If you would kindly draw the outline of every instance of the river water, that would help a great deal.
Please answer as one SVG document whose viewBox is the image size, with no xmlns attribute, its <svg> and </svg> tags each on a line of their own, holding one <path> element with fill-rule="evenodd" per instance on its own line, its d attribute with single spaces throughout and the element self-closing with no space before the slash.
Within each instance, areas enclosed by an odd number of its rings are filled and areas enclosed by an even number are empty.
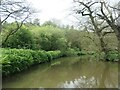
<svg viewBox="0 0 120 90">
<path fill-rule="evenodd" d="M 70 57 L 62 58 L 54 60 L 51 62 L 38 65 L 34 66 L 33 67 L 9 77 L 3 79 L 3 88 L 118 88 L 118 63 L 114 62 L 105 62 L 97 60 L 94 58 L 90 56 L 86 57 L 86 56 L 84 57 Z"/>
</svg>

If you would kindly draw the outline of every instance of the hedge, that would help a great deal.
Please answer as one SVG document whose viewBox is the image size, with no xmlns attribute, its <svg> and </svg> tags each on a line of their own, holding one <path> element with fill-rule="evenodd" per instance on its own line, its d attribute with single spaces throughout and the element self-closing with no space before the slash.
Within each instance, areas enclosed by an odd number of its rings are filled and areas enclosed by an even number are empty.
<svg viewBox="0 0 120 90">
<path fill-rule="evenodd" d="M 2 65 L 2 73 L 3 77 L 6 76 L 10 75 L 14 73 L 19 72 L 28 68 L 33 65 L 42 63 L 46 62 L 50 62 L 52 60 L 60 57 L 61 55 L 61 51 L 48 51 L 48 52 L 40 50 L 36 51 L 27 49 L 1 49 L 2 53 L 2 57 L 1 61 Z"/>
</svg>

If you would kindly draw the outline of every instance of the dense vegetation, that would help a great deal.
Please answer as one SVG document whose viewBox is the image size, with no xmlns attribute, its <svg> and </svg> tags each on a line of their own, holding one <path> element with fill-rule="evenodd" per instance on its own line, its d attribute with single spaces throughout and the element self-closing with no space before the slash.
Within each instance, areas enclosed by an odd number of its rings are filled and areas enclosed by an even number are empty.
<svg viewBox="0 0 120 90">
<path fill-rule="evenodd" d="M 88 80 L 84 83 L 87 85 L 90 77 L 90 72 L 92 76 L 89 83 L 93 83 L 96 85 L 94 81 L 100 81 L 99 85 L 104 87 L 108 86 L 112 87 L 109 83 L 105 85 L 105 81 L 104 79 L 109 75 L 111 79 L 113 75 L 115 79 L 118 84 L 117 79 L 112 71 L 115 71 L 114 74 L 118 74 L 117 67 L 115 70 L 112 66 L 112 69 L 109 69 L 110 65 L 109 65 L 108 61 L 113 64 L 114 61 L 117 65 L 120 60 L 120 21 L 120 1 L 114 5 L 109 4 L 108 1 L 101 0 L 97 3 L 96 0 L 73 0 L 73 7 L 69 9 L 72 13 L 73 17 L 74 17 L 79 21 L 75 23 L 74 20 L 71 26 L 65 25 L 64 20 L 60 21 L 54 18 L 41 24 L 42 19 L 37 18 L 32 15 L 36 16 L 39 12 L 32 7 L 32 5 L 25 0 L 2 0 L 0 9 L 1 13 L 0 28 L 1 37 L 0 42 L 0 71 L 2 74 L 1 76 L 8 81 L 10 81 L 10 85 L 12 85 L 11 80 L 6 78 L 20 72 L 31 69 L 32 66 L 35 72 L 34 74 L 33 70 L 31 75 L 30 73 L 30 78 L 27 74 L 29 80 L 32 75 L 32 81 L 35 79 L 33 74 L 38 75 L 37 79 L 37 83 L 42 84 L 41 82 L 45 82 L 49 84 L 53 78 L 53 74 L 60 74 L 55 79 L 61 82 L 64 80 L 60 80 L 61 75 L 64 76 L 64 75 L 68 77 L 64 81 L 70 81 L 70 86 L 75 87 L 73 86 L 80 87 L 76 84 L 76 80 L 72 82 L 73 78 L 81 78 L 80 82 L 78 82 L 80 85 L 83 80 Z M 69 59 L 64 62 L 62 57 L 75 57 L 74 56 L 80 59 Z M 97 71 L 102 74 L 97 75 L 95 71 L 93 74 L 90 70 L 94 70 L 95 67 Z M 37 70 L 35 66 L 40 64 L 40 68 L 37 74 Z M 18 77 L 20 80 L 17 79 L 19 86 L 22 78 Z M 54 15 L 60 15 L 52 13 L 51 10 L 45 10 L 50 12 Z M 49 70 L 46 78 L 45 72 Z M 49 79 L 47 82 L 43 80 L 45 78 Z M 41 63 L 48 63 L 43 65 L 43 69 Z M 51 14 L 49 18 L 47 15 L 46 19 L 51 18 Z M 75 71 L 71 75 L 71 70 Z M 113 86 L 117 87 L 115 83 L 113 83 Z M 59 60 L 55 62 L 51 60 Z M 62 74 L 57 73 L 63 71 Z M 33 81 L 29 83 L 33 85 Z M 17 85 L 17 83 L 13 83 L 13 85 Z M 26 78 L 27 85 L 29 85 Z M 100 67 L 96 64 L 99 63 Z M 70 69 L 70 74 L 68 69 L 68 68 Z M 52 75 L 52 78 L 48 77 Z M 72 78 L 70 80 L 69 75 Z M 85 58 L 81 57 L 84 55 Z M 89 61 L 91 62 L 87 62 L 86 59 Z M 104 63 L 102 66 L 101 62 Z M 61 16 L 63 17 L 65 13 Z M 64 17 L 65 21 L 67 19 Z M 68 21 L 70 20 L 68 16 Z M 73 18 L 70 17 L 72 21 Z M 56 66 L 52 68 L 51 66 Z M 64 73 L 63 70 L 66 69 Z M 80 73 L 80 77 L 79 75 L 78 71 Z M 25 77 L 23 74 L 21 76 Z M 100 79 L 97 77 L 100 76 Z M 95 63 L 93 63 L 94 61 L 95 59 Z M 91 68 L 90 66 L 94 66 Z M 49 65 L 50 67 L 51 69 L 49 69 Z M 52 73 L 50 70 L 52 69 Z M 45 87 L 44 85 L 41 87 Z M 52 3 L 49 4 L 52 5 Z M 58 10 L 61 11 L 63 10 Z M 25 75 L 26 77 L 26 72 Z M 38 76 L 43 76 L 41 77 Z M 13 78 L 14 79 L 17 77 Z M 110 81 L 113 79 L 109 80 Z M 57 85 L 56 81 L 55 82 Z"/>
<path fill-rule="evenodd" d="M 28 68 L 33 65 L 40 64 L 40 63 L 49 62 L 54 59 L 67 56 L 88 55 L 95 55 L 93 56 L 98 57 L 102 60 L 104 60 L 104 53 L 102 53 L 100 52 L 99 41 L 98 37 L 92 32 L 89 32 L 89 33 L 81 29 L 82 30 L 77 30 L 73 28 L 63 28 L 56 26 L 54 25 L 56 24 L 44 24 L 41 26 L 27 23 L 22 26 L 15 34 L 11 35 L 10 36 L 5 42 L 5 40 L 10 31 L 14 29 L 14 23 L 4 23 L 4 25 L 2 35 L 2 46 L 3 48 L 1 49 L 2 53 L 2 58 L 1 62 L 3 66 L 3 71 L 2 69 L 3 76 L 6 76 L 14 73 L 19 72 Z M 113 61 L 118 61 L 118 54 L 116 50 L 117 45 L 117 41 L 115 35 L 113 34 L 108 34 L 110 35 L 106 36 L 104 40 L 107 42 L 107 47 L 109 48 L 108 52 L 109 52 L 108 56 L 108 60 Z"/>
<path fill-rule="evenodd" d="M 52 51 L 36 50 L 24 49 L 1 49 L 2 53 L 1 62 L 3 66 L 2 67 L 3 70 L 2 71 L 3 77 L 9 75 L 13 74 L 14 73 L 19 72 L 28 68 L 33 65 L 39 64 L 47 62 L 50 62 L 51 60 L 66 56 L 82 55 L 86 54 L 87 53 L 73 51 L 72 49 L 67 51 L 64 53 L 63 54 L 60 50 Z"/>
<path fill-rule="evenodd" d="M 21 49 L 0 49 L 2 50 L 2 54 L 3 54 L 1 62 L 3 66 L 2 69 L 3 69 L 2 72 L 3 76 L 6 76 L 14 73 L 19 72 L 28 68 L 32 65 L 38 64 L 46 62 L 49 62 L 54 59 L 61 57 L 61 52 L 59 51 L 48 51 L 48 52 L 40 50 L 35 51 L 33 50 L 25 49 L 27 50 Z"/>
<path fill-rule="evenodd" d="M 39 26 L 31 24 L 25 24 L 14 34 L 10 36 L 6 42 L 4 42 L 6 38 L 10 31 L 14 29 L 13 25 L 15 25 L 12 23 L 5 23 L 3 28 L 2 37 L 2 47 L 4 48 L 8 48 L 27 49 L 40 50 L 44 50 L 48 51 L 53 50 L 60 50 L 65 51 L 70 48 L 77 50 L 97 51 L 101 50 L 100 49 L 99 40 L 97 36 L 94 33 L 85 31 L 84 29 L 76 30 L 73 28 L 62 28 L 55 26 L 43 24 L 42 26 Z M 104 39 L 109 50 L 116 50 L 118 41 L 117 40 L 115 36 L 115 34 L 108 34 Z"/>
</svg>

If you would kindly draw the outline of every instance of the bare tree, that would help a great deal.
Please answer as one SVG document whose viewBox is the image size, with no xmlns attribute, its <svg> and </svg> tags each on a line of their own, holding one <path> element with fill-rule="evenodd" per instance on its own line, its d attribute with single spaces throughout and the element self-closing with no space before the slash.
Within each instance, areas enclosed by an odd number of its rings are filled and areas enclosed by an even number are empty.
<svg viewBox="0 0 120 90">
<path fill-rule="evenodd" d="M 9 20 L 10 22 L 10 20 L 15 21 L 16 27 L 15 26 L 14 30 L 10 30 L 10 31 L 4 40 L 2 40 L 2 45 L 6 44 L 5 43 L 11 35 L 17 32 L 21 27 L 26 20 L 34 13 L 36 12 L 32 9 L 34 8 L 31 8 L 30 4 L 29 4 L 24 0 L 2 0 L 0 4 L 1 5 L 0 8 L 1 14 L 0 12 L 1 16 L 1 23 L 0 21 L 1 26 L 2 27 L 2 26 L 5 21 Z M 1 28 L 0 31 L 1 32 L 2 32 L 2 28 Z"/>
<path fill-rule="evenodd" d="M 120 53 L 120 21 L 119 23 L 120 17 L 120 1 L 117 6 L 119 7 L 112 7 L 108 5 L 106 5 L 106 2 L 102 1 L 104 2 L 100 2 L 101 6 L 101 14 L 98 14 L 101 19 L 106 21 L 109 26 L 110 26 L 112 30 L 114 30 L 115 33 L 118 40 L 118 50 Z M 117 15 L 114 15 L 116 14 L 112 12 L 115 11 L 117 12 Z M 108 14 L 105 13 L 105 9 L 108 13 Z M 112 8 L 114 9 L 111 9 Z"/>
<path fill-rule="evenodd" d="M 98 17 L 96 15 L 96 10 L 94 6 L 92 6 L 99 3 L 97 2 L 92 2 L 90 1 L 86 2 L 82 2 L 79 0 L 74 0 L 74 2 L 79 3 L 79 7 L 75 10 L 77 14 L 81 14 L 83 16 L 88 16 L 90 21 L 89 23 L 92 24 L 93 28 L 92 26 L 92 29 L 98 37 L 99 38 L 100 48 L 101 46 L 101 51 L 105 53 L 105 59 L 107 59 L 107 55 L 108 51 L 106 44 L 104 41 L 104 37 L 108 32 L 107 30 L 107 33 L 105 29 L 109 27 L 109 26 L 107 23 L 106 25 L 104 21 L 99 21 Z M 110 33 L 112 32 L 110 31 L 109 31 Z"/>
<path fill-rule="evenodd" d="M 101 51 L 105 53 L 105 59 L 107 59 L 107 57 L 108 49 L 106 45 L 107 45 L 105 41 L 104 40 L 104 36 L 108 34 L 109 33 L 115 33 L 119 43 L 118 46 L 118 51 L 120 51 L 120 27 L 116 21 L 118 20 L 120 15 L 119 15 L 120 13 L 118 13 L 115 17 L 115 11 L 113 14 L 112 11 L 113 13 L 112 9 L 108 9 L 111 8 L 112 8 L 112 7 L 109 6 L 111 5 L 106 5 L 108 4 L 104 2 L 106 1 L 100 1 L 98 2 L 90 0 L 83 1 L 79 0 L 72 0 L 79 5 L 77 7 L 74 11 L 76 11 L 77 14 L 82 14 L 80 15 L 88 17 L 90 21 L 89 23 L 91 23 L 93 27 L 92 28 L 92 29 L 98 37 L 100 42 L 101 50 Z M 114 10 L 116 9 L 118 12 L 119 8 L 117 8 L 113 7 L 113 8 Z"/>
</svg>

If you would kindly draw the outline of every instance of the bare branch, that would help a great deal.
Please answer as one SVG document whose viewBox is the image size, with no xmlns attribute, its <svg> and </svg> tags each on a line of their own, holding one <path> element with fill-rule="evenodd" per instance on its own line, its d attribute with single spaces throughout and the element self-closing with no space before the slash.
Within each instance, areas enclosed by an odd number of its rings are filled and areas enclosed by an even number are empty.
<svg viewBox="0 0 120 90">
<path fill-rule="evenodd" d="M 114 31 L 110 31 L 108 32 L 103 32 L 103 36 L 104 36 L 111 33 L 116 33 Z"/>
<path fill-rule="evenodd" d="M 108 5 L 110 8 L 120 11 L 120 9 L 112 6 Z"/>
<path fill-rule="evenodd" d="M 6 18 L 1 21 L 1 25 L 2 24 L 9 18 L 12 13 L 8 14 Z"/>
<path fill-rule="evenodd" d="M 2 5 L 0 9 L 2 13 L 1 13 L 3 17 L 2 18 L 3 20 L 1 22 L 2 25 L 8 18 L 10 18 L 14 19 L 16 24 L 16 28 L 13 30 L 11 30 L 5 38 L 2 44 L 4 45 L 10 36 L 11 35 L 12 35 L 18 31 L 22 26 L 23 24 L 26 20 L 27 19 L 31 16 L 29 15 L 33 15 L 31 14 L 35 12 L 31 11 L 34 10 L 30 7 L 29 6 L 24 0 L 24 2 L 22 1 L 19 2 L 15 1 L 8 0 L 4 0 L 4 2 L 0 5 Z"/>
<path fill-rule="evenodd" d="M 102 27 L 101 27 L 99 31 L 101 32 L 103 30 L 109 27 L 109 25 L 107 25 Z"/>
</svg>

